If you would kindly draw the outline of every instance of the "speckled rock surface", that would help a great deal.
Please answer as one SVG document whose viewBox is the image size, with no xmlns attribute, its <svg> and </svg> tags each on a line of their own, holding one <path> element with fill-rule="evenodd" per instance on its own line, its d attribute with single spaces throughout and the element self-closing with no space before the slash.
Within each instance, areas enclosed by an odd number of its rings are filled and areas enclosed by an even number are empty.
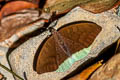
<svg viewBox="0 0 120 80">
<path fill-rule="evenodd" d="M 116 27 L 116 26 L 120 27 L 120 18 L 115 14 L 111 11 L 109 11 L 99 14 L 94 14 L 86 11 L 78 7 L 76 8 L 75 8 L 66 15 L 58 20 L 58 22 L 56 26 L 55 27 L 56 29 L 63 25 L 71 22 L 80 21 L 90 21 L 95 23 L 101 26 L 102 28 L 102 30 L 95 40 L 92 45 L 92 49 L 88 56 L 84 59 L 74 63 L 70 69 L 68 71 L 59 73 L 55 72 L 51 72 L 42 74 L 40 75 L 36 73 L 33 69 L 33 62 L 36 51 L 43 40 L 44 39 L 50 34 L 49 31 L 47 31 L 43 33 L 36 37 L 30 39 L 24 43 L 16 49 L 10 54 L 9 58 L 13 71 L 17 73 L 19 76 L 23 77 L 23 72 L 26 72 L 26 77 L 27 75 L 28 80 L 59 80 L 74 70 L 81 64 L 88 59 L 88 58 L 98 56 L 96 55 L 104 49 L 104 48 L 113 43 L 120 37 L 120 32 Z M 19 80 L 18 78 L 17 80 Z"/>
<path fill-rule="evenodd" d="M 6 49 L 2 47 L 0 47 L 0 63 L 4 65 L 8 68 L 10 69 L 10 68 L 7 61 L 5 53 L 6 54 L 8 50 L 6 47 Z M 0 73 L 2 73 L 6 78 L 7 76 L 7 80 L 14 80 L 13 75 L 1 67 L 0 68 Z"/>
<path fill-rule="evenodd" d="M 120 80 L 120 53 L 116 55 L 111 58 L 108 62 L 104 64 L 96 71 L 95 72 L 91 77 L 89 80 Z"/>
</svg>

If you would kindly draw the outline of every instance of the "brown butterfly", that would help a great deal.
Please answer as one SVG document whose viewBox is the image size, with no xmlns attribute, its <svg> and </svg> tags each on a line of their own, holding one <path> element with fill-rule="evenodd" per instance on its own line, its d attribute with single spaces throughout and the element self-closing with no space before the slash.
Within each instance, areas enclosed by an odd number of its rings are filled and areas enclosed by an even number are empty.
<svg viewBox="0 0 120 80">
<path fill-rule="evenodd" d="M 98 34 L 101 30 L 101 27 L 94 23 L 86 22 L 77 22 L 79 23 L 74 23 L 68 24 L 64 26 L 57 31 L 54 29 L 50 30 L 52 31 L 52 35 L 44 41 L 43 42 L 41 45 L 40 52 L 38 57 L 36 66 L 36 70 L 39 74 L 47 72 L 49 72 L 57 70 L 60 64 L 64 62 L 67 58 L 71 57 L 72 54 L 78 51 L 84 49 L 82 48 L 86 48 L 90 46 Z"/>
</svg>

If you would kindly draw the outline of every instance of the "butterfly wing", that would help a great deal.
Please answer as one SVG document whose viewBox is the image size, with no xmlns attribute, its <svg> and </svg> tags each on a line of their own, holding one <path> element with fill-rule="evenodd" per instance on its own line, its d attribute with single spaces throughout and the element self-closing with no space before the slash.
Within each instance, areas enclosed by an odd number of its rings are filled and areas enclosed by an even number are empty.
<svg viewBox="0 0 120 80">
<path fill-rule="evenodd" d="M 88 52 L 90 52 L 85 50 L 90 50 L 90 46 L 98 34 L 101 30 L 101 27 L 97 26 L 96 24 L 82 23 L 83 24 L 79 24 L 71 25 L 70 24 L 69 29 L 63 28 L 60 30 L 59 31 L 59 32 L 63 37 L 64 35 L 63 40 L 64 40 L 66 44 L 69 49 L 72 56 L 71 58 L 70 56 L 68 60 L 68 57 L 61 62 L 60 63 L 59 68 L 55 71 L 60 72 L 64 72 L 68 70 L 72 65 L 74 62 L 79 60 L 83 58 L 87 55 L 88 55 Z M 59 51 L 57 51 L 59 55 L 60 54 Z M 76 53 L 75 55 L 72 55 L 74 53 Z M 78 53 L 75 52 L 79 52 L 79 55 Z M 80 51 L 81 49 L 81 53 Z"/>
<path fill-rule="evenodd" d="M 101 27 L 93 23 L 82 23 L 78 24 L 73 24 L 67 27 L 61 28 L 58 32 L 62 35 L 65 42 L 69 48 L 71 53 L 72 54 L 84 48 L 88 48 L 92 43 L 101 30 Z"/>
<path fill-rule="evenodd" d="M 36 69 L 38 73 L 41 73 L 53 71 L 58 68 L 58 67 L 56 59 L 56 53 L 55 46 L 55 42 L 53 37 L 50 37 L 44 44 L 42 48 L 41 49 L 37 62 L 37 66 Z"/>
</svg>

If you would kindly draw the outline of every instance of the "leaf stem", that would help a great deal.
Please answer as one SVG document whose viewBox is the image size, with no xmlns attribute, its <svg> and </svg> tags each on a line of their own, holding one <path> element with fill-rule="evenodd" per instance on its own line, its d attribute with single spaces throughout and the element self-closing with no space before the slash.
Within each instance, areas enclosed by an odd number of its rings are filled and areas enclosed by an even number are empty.
<svg viewBox="0 0 120 80">
<path fill-rule="evenodd" d="M 18 75 L 9 69 L 5 66 L 0 63 L 0 67 L 4 68 L 6 70 L 12 74 L 17 77 L 21 80 L 25 80 Z"/>
</svg>

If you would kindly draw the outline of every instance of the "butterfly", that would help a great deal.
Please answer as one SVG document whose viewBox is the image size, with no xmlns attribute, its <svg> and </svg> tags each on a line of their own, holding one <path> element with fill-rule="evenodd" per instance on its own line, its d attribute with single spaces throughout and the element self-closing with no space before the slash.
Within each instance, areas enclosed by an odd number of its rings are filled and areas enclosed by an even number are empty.
<svg viewBox="0 0 120 80">
<path fill-rule="evenodd" d="M 37 73 L 41 74 L 42 73 L 50 72 L 55 71 L 61 72 L 61 71 L 63 72 L 69 69 L 74 62 L 80 59 L 80 56 L 78 55 L 77 56 L 79 59 L 76 60 L 76 58 L 72 57 L 74 54 L 75 53 L 77 54 L 76 52 L 80 51 L 81 52 L 80 50 L 83 50 L 84 53 L 84 50 L 87 54 L 88 53 L 85 49 L 89 49 L 90 47 L 90 46 L 94 40 L 101 30 L 101 27 L 94 23 L 86 22 L 75 22 L 77 23 L 73 23 L 65 25 L 59 29 L 57 29 L 59 30 L 51 29 L 52 35 L 46 39 L 42 42 L 39 54 L 37 59 L 36 68 Z M 72 58 L 72 62 L 70 59 L 68 58 Z M 81 53 L 80 54 L 81 56 Z M 64 63 L 66 64 L 63 64 Z M 64 66 L 61 66 L 62 65 Z M 69 67 L 66 67 L 67 66 Z"/>
</svg>

